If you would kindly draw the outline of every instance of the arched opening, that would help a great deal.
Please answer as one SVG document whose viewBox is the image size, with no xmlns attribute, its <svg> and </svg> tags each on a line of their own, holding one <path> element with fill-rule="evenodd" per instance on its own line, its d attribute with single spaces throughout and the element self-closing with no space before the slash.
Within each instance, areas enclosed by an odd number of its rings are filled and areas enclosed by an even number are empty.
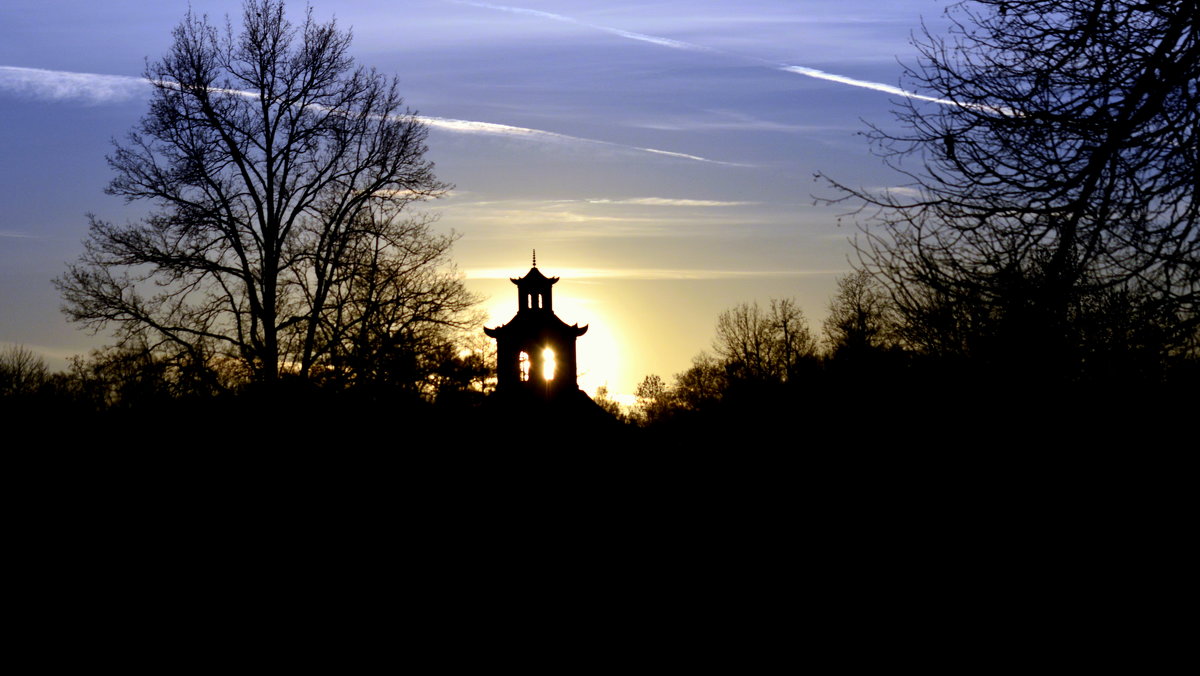
<svg viewBox="0 0 1200 676">
<path fill-rule="evenodd" d="M 519 359 L 520 381 L 525 382 L 529 381 L 531 372 L 531 361 L 528 353 L 521 351 L 519 354 Z"/>
<path fill-rule="evenodd" d="M 555 353 L 551 348 L 547 347 L 542 351 L 543 363 L 543 379 L 547 381 L 553 380 L 555 376 L 556 366 Z"/>
</svg>

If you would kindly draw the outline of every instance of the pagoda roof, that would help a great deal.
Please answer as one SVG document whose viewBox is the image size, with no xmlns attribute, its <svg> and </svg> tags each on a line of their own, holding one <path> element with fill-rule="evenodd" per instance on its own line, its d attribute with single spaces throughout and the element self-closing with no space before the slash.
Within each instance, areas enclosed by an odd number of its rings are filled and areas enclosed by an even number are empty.
<svg viewBox="0 0 1200 676">
<path fill-rule="evenodd" d="M 547 277 L 541 273 L 535 264 L 526 275 L 520 278 L 510 278 L 511 282 L 518 285 L 531 282 L 546 282 L 551 285 L 555 284 L 560 279 L 557 277 Z"/>
<path fill-rule="evenodd" d="M 539 313 L 518 313 L 514 318 L 504 325 L 493 328 L 484 328 L 485 333 L 489 336 L 494 337 L 501 333 L 534 333 L 547 330 L 558 333 L 573 335 L 577 337 L 585 334 L 588 329 L 588 324 L 581 327 L 577 324 L 568 325 L 551 312 Z"/>
</svg>

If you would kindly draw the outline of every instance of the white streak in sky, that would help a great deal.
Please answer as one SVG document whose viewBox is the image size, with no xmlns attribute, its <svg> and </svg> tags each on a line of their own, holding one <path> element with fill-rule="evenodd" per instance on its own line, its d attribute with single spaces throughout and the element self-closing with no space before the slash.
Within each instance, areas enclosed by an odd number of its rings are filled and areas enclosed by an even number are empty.
<svg viewBox="0 0 1200 676">
<path fill-rule="evenodd" d="M 632 32 L 610 27 L 588 23 L 566 16 L 538 10 L 499 5 L 468 0 L 449 0 L 450 2 L 522 15 L 532 16 L 581 26 L 605 32 L 629 39 L 646 42 L 675 49 L 704 52 L 719 53 L 718 50 L 703 46 L 672 39 Z"/>
<path fill-rule="evenodd" d="M 41 100 L 58 101 L 80 101 L 91 104 L 117 103 L 135 98 L 148 93 L 147 80 L 137 77 L 72 72 L 8 66 L 0 66 L 0 89 L 19 95 Z"/>
<path fill-rule="evenodd" d="M 724 201 L 710 200 L 646 197 L 644 198 L 609 199 L 598 198 L 585 200 L 588 204 L 658 206 L 703 207 L 722 207 L 751 205 L 756 203 L 743 201 Z"/>
<path fill-rule="evenodd" d="M 753 60 L 782 71 L 809 77 L 901 96 L 913 99 L 929 101 L 947 105 L 964 105 L 964 107 L 976 107 L 995 111 L 996 109 L 968 104 L 960 104 L 950 100 L 927 96 L 882 83 L 857 79 L 825 72 L 814 68 L 776 63 L 759 58 L 735 54 L 691 43 L 665 38 L 626 31 L 584 22 L 565 16 L 537 10 L 497 5 L 469 0 L 447 0 L 450 2 L 494 10 L 539 17 L 586 27 L 631 39 L 682 50 L 704 52 Z"/>
<path fill-rule="evenodd" d="M 636 269 L 590 268 L 555 268 L 554 274 L 575 280 L 592 279 L 617 279 L 659 281 L 725 280 L 790 277 L 829 276 L 844 274 L 846 270 L 721 270 L 695 269 L 656 269 L 652 268 Z M 510 268 L 476 268 L 463 271 L 467 279 L 511 279 L 514 275 L 514 270 Z"/>
<path fill-rule="evenodd" d="M 546 141 L 563 141 L 601 145 L 632 150 L 701 162 L 731 166 L 748 166 L 742 164 L 720 161 L 694 155 L 645 147 L 632 146 L 618 143 L 572 136 L 543 130 L 493 123 L 461 120 L 446 118 L 418 116 L 419 120 L 431 127 L 457 133 L 493 135 L 528 138 Z"/>
<path fill-rule="evenodd" d="M 912 92 L 887 84 L 857 79 L 825 72 L 817 69 L 801 66 L 781 64 L 776 67 L 780 70 L 810 77 L 873 90 L 901 96 L 913 99 L 928 101 L 953 106 L 961 104 L 950 100 L 928 96 Z"/>
<path fill-rule="evenodd" d="M 40 100 L 57 101 L 80 101 L 93 104 L 124 102 L 148 94 L 150 81 L 140 77 L 49 70 L 8 66 L 0 66 L 0 90 Z M 493 123 L 436 117 L 416 116 L 419 121 L 433 128 L 455 133 L 527 138 L 538 141 L 572 142 L 608 146 L 700 162 L 733 166 L 746 166 L 733 163 L 723 162 L 689 154 L 572 136 L 543 130 Z M 211 91 L 234 96 L 257 97 L 254 92 L 215 88 Z M 167 81 L 164 86 L 178 86 Z"/>
</svg>

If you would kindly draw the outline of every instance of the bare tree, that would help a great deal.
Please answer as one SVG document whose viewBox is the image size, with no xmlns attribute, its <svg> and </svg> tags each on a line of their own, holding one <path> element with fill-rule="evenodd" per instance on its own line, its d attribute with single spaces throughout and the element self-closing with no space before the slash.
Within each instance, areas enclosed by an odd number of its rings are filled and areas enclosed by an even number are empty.
<svg viewBox="0 0 1200 676">
<path fill-rule="evenodd" d="M 624 424 L 631 421 L 631 416 L 626 413 L 620 402 L 610 397 L 607 386 L 602 384 L 597 390 L 594 399 L 595 403 L 604 411 L 614 419 Z"/>
<path fill-rule="evenodd" d="M 282 0 L 247 0 L 239 34 L 228 25 L 222 30 L 190 12 L 174 32 L 174 45 L 162 60 L 148 65 L 146 75 L 154 89 L 149 113 L 108 160 L 116 174 L 107 192 L 154 205 L 158 210 L 140 223 L 118 226 L 93 217 L 84 255 L 57 281 L 70 318 L 96 330 L 114 324 L 123 343 L 140 341 L 198 353 L 202 344 L 243 361 L 254 380 L 271 382 L 283 371 L 304 374 L 369 331 L 396 331 L 401 324 L 431 320 L 450 324 L 471 299 L 452 278 L 437 273 L 452 239 L 431 236 L 423 224 L 407 224 L 400 211 L 412 202 L 440 195 L 447 187 L 436 179 L 425 155 L 426 130 L 404 106 L 395 81 L 352 63 L 349 33 L 315 21 L 310 10 L 299 27 L 287 21 Z"/>
<path fill-rule="evenodd" d="M 0 397 L 11 397 L 35 394 L 39 387 L 47 380 L 48 370 L 45 360 L 30 349 L 20 345 L 12 345 L 0 351 Z"/>
<path fill-rule="evenodd" d="M 679 407 L 688 410 L 698 410 L 713 405 L 721 400 L 728 385 L 728 378 L 724 364 L 707 352 L 703 351 L 693 358 L 691 367 L 675 376 L 675 399 Z"/>
<path fill-rule="evenodd" d="M 713 347 L 717 355 L 724 363 L 728 372 L 734 377 L 746 380 L 786 382 L 794 376 L 799 365 L 816 355 L 816 346 L 803 313 L 793 300 L 786 299 L 772 299 L 766 310 L 761 309 L 757 302 L 741 304 L 722 313 L 718 318 Z"/>
<path fill-rule="evenodd" d="M 662 420 L 669 415 L 673 407 L 673 393 L 660 376 L 652 374 L 645 377 L 638 386 L 635 392 L 638 402 L 637 416 L 642 425 L 652 424 Z"/>
<path fill-rule="evenodd" d="M 890 299 L 867 270 L 857 270 L 837 279 L 838 293 L 830 303 L 829 312 L 823 326 L 825 335 L 831 354 L 835 357 L 852 357 L 890 346 L 895 340 L 895 318 Z"/>
<path fill-rule="evenodd" d="M 317 363 L 328 365 L 349 381 L 395 382 L 397 377 L 406 378 L 411 385 L 429 374 L 429 369 L 416 365 L 453 349 L 453 335 L 461 328 L 482 322 L 481 314 L 474 309 L 479 297 L 467 291 L 448 260 L 448 251 L 456 236 L 432 234 L 425 220 L 369 216 L 363 226 L 370 234 L 361 238 L 345 256 L 338 277 L 330 282 L 324 314 L 314 328 L 318 344 L 327 346 L 327 354 Z"/>
<path fill-rule="evenodd" d="M 942 104 L 907 99 L 897 115 L 905 130 L 899 133 L 876 128 L 871 133 L 879 154 L 905 178 L 902 187 L 875 193 L 835 183 L 847 197 L 866 204 L 864 263 L 887 279 L 898 306 L 909 320 L 954 315 L 991 332 L 989 340 L 1061 363 L 1081 365 L 1089 338 L 1079 331 L 1100 321 L 1096 299 L 1116 294 L 1168 327 L 1163 350 L 1188 339 L 1200 320 L 1200 183 L 1197 179 L 1200 118 L 1200 8 L 1194 0 L 1149 3 L 1126 0 L 981 0 L 957 5 L 949 12 L 954 25 L 946 38 L 926 33 L 917 42 L 921 60 L 908 74 L 912 88 L 942 100 Z"/>
</svg>

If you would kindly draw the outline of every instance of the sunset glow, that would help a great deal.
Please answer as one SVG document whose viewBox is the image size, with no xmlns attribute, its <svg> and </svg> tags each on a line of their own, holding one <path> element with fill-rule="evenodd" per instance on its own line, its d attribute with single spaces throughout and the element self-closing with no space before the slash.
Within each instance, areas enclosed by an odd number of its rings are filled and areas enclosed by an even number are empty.
<svg viewBox="0 0 1200 676">
<path fill-rule="evenodd" d="M 568 324 L 588 325 L 588 332 L 577 340 L 577 380 L 580 388 L 592 396 L 600 386 L 607 386 L 615 392 L 621 389 L 618 383 L 635 380 L 637 374 L 623 374 L 618 339 L 619 331 L 614 324 L 614 319 L 599 315 L 596 309 L 599 304 L 588 298 L 569 297 L 566 292 L 570 289 L 569 280 L 564 279 L 556 288 L 555 302 L 555 314 Z M 494 297 L 488 304 L 488 319 L 484 324 L 492 328 L 510 322 L 518 309 L 515 288 L 508 284 L 510 292 L 498 299 Z M 553 351 L 547 348 L 543 355 L 546 378 L 550 380 L 556 366 Z M 522 369 L 528 369 L 527 356 L 522 353 Z M 510 276 L 515 277 L 522 275 L 525 271 L 510 271 Z M 546 274 L 556 274 L 555 270 L 547 268 Z"/>
<path fill-rule="evenodd" d="M 510 278 L 525 274 L 535 247 L 545 274 L 558 277 L 553 309 L 565 323 L 590 327 L 577 341 L 578 383 L 589 394 L 606 385 L 611 397 L 631 393 L 648 373 L 670 378 L 710 345 L 716 315 L 741 301 L 796 298 L 814 328 L 819 327 L 837 275 L 849 268 L 851 228 L 838 228 L 838 208 L 814 204 L 817 170 L 858 185 L 885 185 L 893 179 L 858 138 L 860 117 L 887 124 L 912 27 L 939 21 L 943 2 L 899 2 L 747 0 L 741 3 L 667 2 L 625 7 L 590 0 L 532 1 L 526 5 L 415 0 L 398 9 L 376 3 L 312 0 L 313 18 L 354 30 L 353 55 L 359 64 L 399 78 L 401 95 L 429 126 L 428 155 L 439 179 L 456 187 L 441 199 L 411 204 L 409 215 L 436 219 L 435 231 L 461 235 L 450 254 L 470 289 L 483 297 L 488 327 L 507 323 L 518 309 Z M 140 217 L 139 207 L 103 193 L 114 174 L 104 159 L 146 111 L 150 87 L 143 77 L 146 61 L 163 57 L 185 12 L 240 23 L 242 0 L 170 0 L 160 3 L 65 2 L 0 7 L 0 104 L 6 115 L 5 182 L 0 182 L 0 268 L 9 276 L 0 293 L 0 342 L 28 344 L 63 369 L 67 357 L 110 342 L 108 334 L 93 336 L 64 321 L 50 280 L 80 253 L 89 213 L 115 224 Z M 288 3 L 294 19 L 304 4 Z"/>
</svg>

